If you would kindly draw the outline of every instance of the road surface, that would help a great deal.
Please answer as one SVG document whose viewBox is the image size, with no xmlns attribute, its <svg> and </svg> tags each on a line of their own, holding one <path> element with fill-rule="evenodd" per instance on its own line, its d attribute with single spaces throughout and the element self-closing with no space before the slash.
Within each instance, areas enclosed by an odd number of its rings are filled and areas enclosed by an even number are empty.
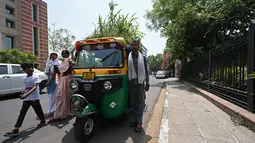
<svg viewBox="0 0 255 143">
<path fill-rule="evenodd" d="M 0 116 L 0 142 L 5 143 L 67 143 L 76 143 L 73 134 L 73 128 L 74 118 L 69 120 L 63 121 L 59 123 L 54 124 L 50 124 L 44 127 L 39 129 L 35 129 L 36 125 L 39 123 L 33 110 L 32 107 L 29 110 L 26 117 L 20 130 L 20 136 L 12 139 L 8 139 L 2 135 L 6 132 L 12 130 L 13 127 L 16 121 L 21 107 L 22 101 L 19 99 L 13 98 L 15 99 L 7 99 L 0 101 Z M 129 121 L 128 117 L 113 123 L 107 123 L 100 127 L 97 131 L 95 136 L 91 139 L 89 143 L 124 143 L 139 142 L 136 140 L 142 136 L 148 138 L 149 141 L 150 137 L 142 133 L 139 135 L 134 133 L 133 129 L 128 126 Z M 144 121 L 145 125 L 148 120 L 153 107 L 156 102 L 162 86 L 165 79 L 156 79 L 151 77 L 150 83 L 151 85 L 150 91 L 146 93 L 147 96 L 146 103 L 148 107 L 144 114 Z M 47 94 L 41 94 L 41 103 L 45 112 L 47 111 L 48 98 Z"/>
</svg>

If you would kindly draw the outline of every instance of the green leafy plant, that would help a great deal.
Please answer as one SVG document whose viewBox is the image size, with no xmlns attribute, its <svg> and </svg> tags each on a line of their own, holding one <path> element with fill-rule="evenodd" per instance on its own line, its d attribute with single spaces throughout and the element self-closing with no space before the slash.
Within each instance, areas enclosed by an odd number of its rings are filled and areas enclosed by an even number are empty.
<svg viewBox="0 0 255 143">
<path fill-rule="evenodd" d="M 252 73 L 247 76 L 247 79 L 254 79 L 255 77 L 255 72 Z"/>
<path fill-rule="evenodd" d="M 0 51 L 0 63 L 7 63 L 20 64 L 25 62 L 36 63 L 37 59 L 38 58 L 34 55 L 33 54 L 21 51 L 15 48 L 14 49 L 8 50 L 4 50 Z"/>
<path fill-rule="evenodd" d="M 97 25 L 95 23 L 95 28 L 91 35 L 90 35 L 84 39 L 96 38 L 107 37 L 123 37 L 129 44 L 132 40 L 136 39 L 140 39 L 143 38 L 144 34 L 144 33 L 139 30 L 139 25 L 136 20 L 138 19 L 136 17 L 135 19 L 135 14 L 129 16 L 129 14 L 124 15 L 120 13 L 121 11 L 122 10 L 118 10 L 116 13 L 115 10 L 116 6 L 118 6 L 118 4 L 113 3 L 113 1 L 112 0 L 109 4 L 110 11 L 107 17 L 108 18 L 103 19 L 99 14 Z"/>
</svg>

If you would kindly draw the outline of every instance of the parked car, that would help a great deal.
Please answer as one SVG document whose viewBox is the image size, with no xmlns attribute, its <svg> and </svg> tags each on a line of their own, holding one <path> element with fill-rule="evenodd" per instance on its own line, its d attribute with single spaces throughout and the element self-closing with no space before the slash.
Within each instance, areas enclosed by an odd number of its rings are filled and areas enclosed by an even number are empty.
<svg viewBox="0 0 255 143">
<path fill-rule="evenodd" d="M 167 78 L 166 72 L 162 70 L 158 70 L 160 71 L 157 71 L 156 75 L 156 79 L 161 78 Z"/>
<path fill-rule="evenodd" d="M 26 75 L 23 71 L 19 64 L 12 64 L 0 63 L 0 96 L 6 95 L 9 94 L 21 93 L 25 91 L 23 77 L 27 76 Z M 40 87 L 40 91 L 41 93 L 44 88 L 48 78 L 45 74 L 45 73 L 35 68 L 34 69 L 34 74 L 39 76 L 41 79 L 42 80 L 39 86 Z"/>
</svg>

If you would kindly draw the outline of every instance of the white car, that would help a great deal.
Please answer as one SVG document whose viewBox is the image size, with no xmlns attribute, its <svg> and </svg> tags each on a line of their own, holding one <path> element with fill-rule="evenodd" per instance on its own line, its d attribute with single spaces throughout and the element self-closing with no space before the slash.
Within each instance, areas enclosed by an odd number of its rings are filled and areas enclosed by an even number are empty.
<svg viewBox="0 0 255 143">
<path fill-rule="evenodd" d="M 161 70 L 157 71 L 156 75 L 156 79 L 161 78 L 166 78 L 167 76 L 166 77 L 166 72 Z"/>
<path fill-rule="evenodd" d="M 19 64 L 12 64 L 0 63 L 0 96 L 6 95 L 9 94 L 21 93 L 25 91 L 23 77 L 27 76 L 26 75 L 23 71 Z M 34 68 L 34 74 L 38 75 L 41 79 L 40 88 L 40 92 L 44 89 L 48 78 L 45 74 L 44 72 L 37 70 L 39 69 Z"/>
</svg>

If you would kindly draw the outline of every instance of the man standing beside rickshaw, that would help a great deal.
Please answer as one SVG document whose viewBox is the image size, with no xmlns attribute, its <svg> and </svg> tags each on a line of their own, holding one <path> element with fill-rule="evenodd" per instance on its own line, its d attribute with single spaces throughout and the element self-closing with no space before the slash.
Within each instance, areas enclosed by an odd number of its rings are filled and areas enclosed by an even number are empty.
<svg viewBox="0 0 255 143">
<path fill-rule="evenodd" d="M 132 41 L 132 53 L 131 51 L 128 57 L 128 71 L 130 95 L 130 104 L 133 111 L 133 116 L 132 121 L 130 124 L 131 127 L 135 127 L 135 132 L 140 133 L 142 129 L 143 111 L 144 111 L 145 103 L 145 91 L 148 91 L 150 86 L 149 85 L 149 76 L 147 66 L 146 57 L 142 55 L 139 51 L 140 46 L 139 43 L 141 43 L 137 40 Z"/>
</svg>

